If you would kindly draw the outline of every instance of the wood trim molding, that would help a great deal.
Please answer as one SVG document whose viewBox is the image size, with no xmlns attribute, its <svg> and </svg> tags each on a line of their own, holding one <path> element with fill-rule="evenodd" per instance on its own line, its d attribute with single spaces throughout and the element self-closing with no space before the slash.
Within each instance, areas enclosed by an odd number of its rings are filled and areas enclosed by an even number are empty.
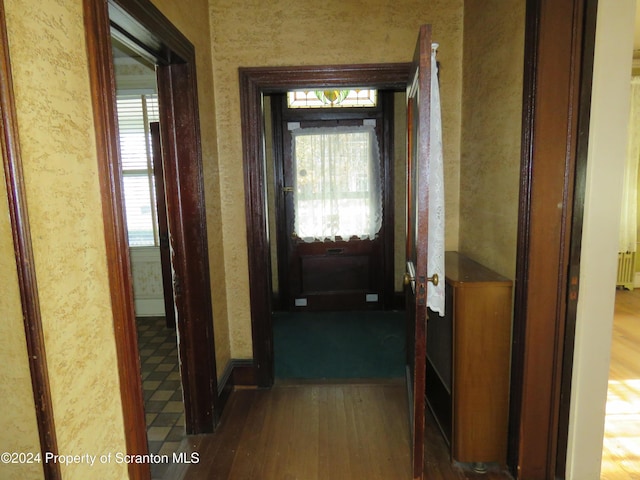
<svg viewBox="0 0 640 480">
<path fill-rule="evenodd" d="M 577 135 L 574 194 L 573 199 L 573 213 L 571 223 L 571 240 L 569 256 L 567 307 L 564 343 L 564 352 L 561 378 L 558 426 L 558 440 L 555 479 L 565 478 L 568 444 L 571 389 L 579 286 L 584 206 L 586 191 L 587 159 L 591 106 L 592 84 L 595 48 L 597 10 L 598 0 L 586 0 L 584 19 L 584 36 L 581 68 L 580 73 L 580 93 L 577 126 Z"/>
<path fill-rule="evenodd" d="M 2 153 L 18 278 L 29 363 L 41 452 L 58 453 L 54 416 L 50 388 L 36 274 L 27 207 L 13 87 L 4 3 L 0 0 L 0 42 L 1 46 L 0 77 L 0 106 L 2 129 Z M 42 462 L 45 479 L 62 479 L 58 462 Z"/>
<path fill-rule="evenodd" d="M 84 0 L 83 4 L 96 138 L 99 175 L 111 297 L 123 414 L 126 436 L 126 447 L 129 454 L 148 454 L 142 385 L 140 378 L 140 366 L 137 343 L 132 280 L 128 252 L 126 224 L 120 199 L 122 198 L 115 104 L 115 81 L 112 68 L 113 62 L 111 50 L 109 16 L 106 2 L 98 0 Z M 130 463 L 128 467 L 130 478 L 135 479 L 150 479 L 150 470 L 148 465 Z"/>
<path fill-rule="evenodd" d="M 569 2 L 548 2 L 540 0 L 528 0 L 526 21 L 522 156 L 512 367 L 510 415 L 509 466 L 518 478 L 536 479 L 553 478 L 557 469 L 558 435 L 568 291 L 567 279 L 570 259 L 569 250 L 572 231 L 573 198 L 580 103 L 580 79 L 583 43 L 584 0 L 573 0 Z"/>
<path fill-rule="evenodd" d="M 254 361 L 250 359 L 232 359 L 227 365 L 218 385 L 218 394 L 221 407 L 220 410 L 223 411 L 231 393 L 236 387 L 257 387 L 257 373 Z"/>
<path fill-rule="evenodd" d="M 187 433 L 194 434 L 212 432 L 219 416 L 218 407 L 213 321 L 204 192 L 204 180 L 200 139 L 196 71 L 195 48 L 183 34 L 148 0 L 110 0 L 109 5 L 110 24 L 136 45 L 152 55 L 158 64 L 157 72 L 165 178 L 166 203 L 175 275 L 174 295 L 178 313 L 177 320 L 180 342 L 179 346 L 184 397 Z"/>
<path fill-rule="evenodd" d="M 213 322 L 204 193 L 204 183 L 198 123 L 197 96 L 195 86 L 195 72 L 192 62 L 157 67 L 160 104 L 161 130 L 164 158 L 166 201 L 174 270 L 174 296 L 178 313 L 177 321 L 187 432 L 193 434 L 213 432 L 218 419 L 216 365 L 215 360 Z"/>
<path fill-rule="evenodd" d="M 522 373 L 524 363 L 525 325 L 524 316 L 528 307 L 527 289 L 523 287 L 528 273 L 530 226 L 531 184 L 532 138 L 535 114 L 535 86 L 540 14 L 538 4 L 528 0 L 526 7 L 526 16 L 524 57 L 522 126 L 520 184 L 519 193 L 518 226 L 516 270 L 516 278 L 514 292 L 514 318 L 512 336 L 512 356 L 510 390 L 509 427 L 507 463 L 514 477 L 517 478 L 517 469 L 519 460 L 520 422 L 522 411 L 524 380 Z"/>
<path fill-rule="evenodd" d="M 126 228 L 123 211 L 114 78 L 111 48 L 111 27 L 115 28 L 138 48 L 151 54 L 158 64 L 158 83 L 167 206 L 176 282 L 175 301 L 178 313 L 179 346 L 187 430 L 189 434 L 212 432 L 218 417 L 215 354 L 206 226 L 194 46 L 147 0 L 84 0 L 85 27 L 89 61 L 105 233 L 122 402 L 128 454 L 144 454 L 148 449 L 141 382 Z M 149 465 L 129 464 L 130 478 L 150 478 Z"/>
<path fill-rule="evenodd" d="M 263 136 L 264 126 L 262 104 L 262 95 L 268 93 L 280 93 L 293 88 L 337 86 L 368 86 L 391 90 L 404 90 L 409 76 L 410 63 L 391 64 L 283 67 L 239 68 L 245 196 L 251 314 L 253 350 L 257 374 L 257 384 L 262 387 L 272 386 L 274 380 L 273 361 L 273 335 L 271 321 L 271 270 L 267 224 L 266 178 L 264 172 L 265 153 L 263 149 Z"/>
<path fill-rule="evenodd" d="M 244 79 L 257 87 L 260 93 L 280 93 L 292 88 L 316 88 L 334 86 L 338 87 L 358 85 L 358 86 L 401 91 L 406 87 L 399 78 L 409 73 L 410 63 L 392 63 L 388 64 L 325 65 L 321 66 L 269 67 L 251 67 L 239 69 L 240 79 Z"/>
<path fill-rule="evenodd" d="M 384 176 L 382 183 L 384 187 L 383 202 L 383 219 L 385 223 L 383 260 L 384 282 L 384 297 L 381 302 L 384 309 L 388 310 L 394 308 L 394 283 L 395 221 L 395 193 L 394 168 L 395 160 L 392 148 L 394 140 L 394 92 L 385 92 L 380 96 L 383 114 L 382 137 L 384 141 L 381 151 L 384 164 Z"/>
</svg>

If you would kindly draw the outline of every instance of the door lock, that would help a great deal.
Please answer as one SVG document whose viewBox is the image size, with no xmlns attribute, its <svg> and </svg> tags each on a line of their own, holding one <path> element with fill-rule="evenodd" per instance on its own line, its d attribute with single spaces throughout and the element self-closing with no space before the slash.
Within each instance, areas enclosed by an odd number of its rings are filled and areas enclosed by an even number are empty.
<svg viewBox="0 0 640 480">
<path fill-rule="evenodd" d="M 411 282 L 415 281 L 415 277 L 410 275 L 409 273 L 405 273 L 404 275 L 403 282 L 405 286 L 408 286 Z"/>
<path fill-rule="evenodd" d="M 404 276 L 403 282 L 405 286 L 408 286 L 411 282 L 415 281 L 415 277 L 410 275 L 409 273 L 405 273 Z M 425 279 L 429 282 L 431 282 L 436 287 L 439 283 L 439 277 L 437 273 L 436 273 L 432 276 Z"/>
</svg>

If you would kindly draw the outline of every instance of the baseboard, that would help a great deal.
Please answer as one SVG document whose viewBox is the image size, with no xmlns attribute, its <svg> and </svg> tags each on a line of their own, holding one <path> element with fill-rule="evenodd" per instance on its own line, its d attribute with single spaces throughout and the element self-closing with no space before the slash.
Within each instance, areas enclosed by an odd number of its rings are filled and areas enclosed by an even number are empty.
<svg viewBox="0 0 640 480">
<path fill-rule="evenodd" d="M 404 292 L 394 292 L 393 301 L 393 309 L 398 310 L 404 310 L 406 305 L 405 304 L 405 296 Z"/>
<path fill-rule="evenodd" d="M 255 365 L 253 359 L 231 359 L 228 363 L 218 383 L 218 396 L 220 408 L 219 416 L 221 415 L 225 407 L 231 393 L 236 387 L 257 387 L 257 370 Z"/>
<path fill-rule="evenodd" d="M 135 308 L 136 316 L 143 317 L 150 317 L 165 316 L 165 306 L 163 297 L 159 297 L 157 298 L 135 298 Z"/>
</svg>

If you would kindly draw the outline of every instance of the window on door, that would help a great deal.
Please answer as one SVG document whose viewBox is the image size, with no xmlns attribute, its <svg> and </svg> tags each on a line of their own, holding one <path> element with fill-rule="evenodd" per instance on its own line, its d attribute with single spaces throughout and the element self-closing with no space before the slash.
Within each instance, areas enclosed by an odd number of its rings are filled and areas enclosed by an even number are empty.
<svg viewBox="0 0 640 480">
<path fill-rule="evenodd" d="M 373 239 L 380 230 L 382 223 L 382 208 L 380 166 L 380 156 L 374 120 L 372 124 L 357 126 L 343 126 L 320 128 L 291 128 L 294 190 L 294 231 L 297 237 L 306 242 L 342 239 Z"/>
</svg>

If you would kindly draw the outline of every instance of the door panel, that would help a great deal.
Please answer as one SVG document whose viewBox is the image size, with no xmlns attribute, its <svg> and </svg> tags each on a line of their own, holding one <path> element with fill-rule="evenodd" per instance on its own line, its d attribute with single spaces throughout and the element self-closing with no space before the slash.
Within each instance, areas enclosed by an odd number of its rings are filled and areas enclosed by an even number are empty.
<svg viewBox="0 0 640 480">
<path fill-rule="evenodd" d="M 427 173 L 429 146 L 430 116 L 430 92 L 431 70 L 430 58 L 431 44 L 431 27 L 425 24 L 420 30 L 407 90 L 407 224 L 405 290 L 407 318 L 407 383 L 410 411 L 412 446 L 412 470 L 414 479 L 422 479 L 424 468 L 425 398 L 426 350 L 426 332 L 427 309 L 426 303 L 427 277 L 428 192 Z"/>
<path fill-rule="evenodd" d="M 159 122 L 152 122 L 150 125 L 154 171 L 154 178 L 156 193 L 156 205 L 158 224 L 158 229 L 161 263 L 166 326 L 173 329 L 176 327 L 175 308 L 173 292 L 173 285 L 170 247 L 166 203 L 164 184 L 164 172 L 162 159 L 162 155 L 160 131 L 160 126 Z"/>
<path fill-rule="evenodd" d="M 375 168 L 380 190 L 379 197 L 382 206 L 390 188 L 383 180 L 389 178 L 384 150 L 386 140 L 383 136 L 383 115 L 382 108 L 356 110 L 343 108 L 338 111 L 292 111 L 286 107 L 284 98 L 273 96 L 272 108 L 274 112 L 274 132 L 281 132 L 282 148 L 274 147 L 276 168 L 281 170 L 282 184 L 277 187 L 281 196 L 281 208 L 278 212 L 279 252 L 279 288 L 284 309 L 320 310 L 379 309 L 385 307 L 385 295 L 393 267 L 385 261 L 385 248 L 392 248 L 385 233 L 391 227 L 392 215 L 382 215 L 381 227 L 375 236 L 365 239 L 336 237 L 335 239 L 301 238 L 306 234 L 295 232 L 301 228 L 295 225 L 296 207 L 305 193 L 302 188 L 316 188 L 303 182 L 310 181 L 314 172 L 307 172 L 303 166 L 297 166 L 293 151 L 294 136 L 290 129 L 296 128 L 311 134 L 317 129 L 330 129 L 339 127 L 354 128 L 362 127 L 364 120 L 374 121 L 379 158 Z M 340 203 L 340 217 L 351 210 Z M 333 172 L 338 182 L 345 178 L 339 173 Z M 339 202 L 350 202 L 346 197 Z M 276 121 L 281 128 L 275 128 Z"/>
</svg>

